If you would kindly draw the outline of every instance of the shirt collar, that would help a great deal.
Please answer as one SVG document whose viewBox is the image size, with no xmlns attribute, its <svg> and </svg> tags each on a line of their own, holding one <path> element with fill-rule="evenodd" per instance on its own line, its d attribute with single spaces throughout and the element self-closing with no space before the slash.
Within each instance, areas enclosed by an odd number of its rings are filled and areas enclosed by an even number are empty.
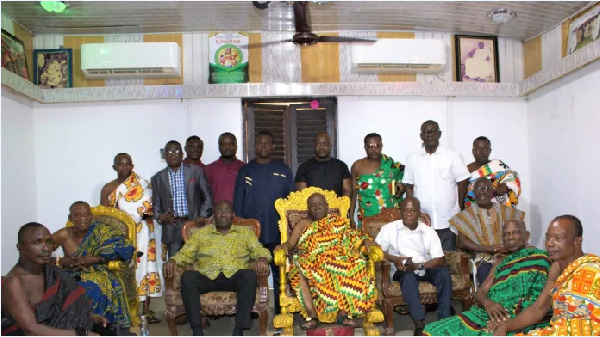
<svg viewBox="0 0 600 337">
<path fill-rule="evenodd" d="M 227 234 L 234 232 L 238 232 L 240 231 L 239 226 L 233 225 L 232 225 L 230 230 Z M 211 231 L 210 229 L 210 234 L 214 234 L 216 233 L 221 234 L 216 230 L 216 226 L 213 224 L 214 225 L 210 225 Z"/>
<path fill-rule="evenodd" d="M 404 224 L 402 220 L 400 220 L 402 223 L 400 229 L 407 232 L 414 232 L 423 231 L 423 226 L 427 226 L 422 222 L 419 219 L 417 228 L 413 231 L 412 231 L 407 227 Z"/>
<path fill-rule="evenodd" d="M 430 155 L 442 154 L 444 151 L 444 147 L 442 145 L 438 145 L 436 152 Z M 420 152 L 420 156 L 424 156 L 429 154 L 425 151 L 425 147 L 423 146 L 422 145 Z"/>
<path fill-rule="evenodd" d="M 167 166 L 168 171 L 174 174 L 178 174 L 180 171 L 183 172 L 183 162 L 182 164 L 177 171 L 172 170 L 171 168 Z"/>
</svg>

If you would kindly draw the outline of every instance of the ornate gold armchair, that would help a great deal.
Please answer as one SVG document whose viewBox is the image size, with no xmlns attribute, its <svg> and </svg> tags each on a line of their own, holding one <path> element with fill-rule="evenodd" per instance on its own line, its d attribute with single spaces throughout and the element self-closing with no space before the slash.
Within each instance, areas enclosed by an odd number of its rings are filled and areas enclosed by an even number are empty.
<svg viewBox="0 0 600 337">
<path fill-rule="evenodd" d="M 343 217 L 347 217 L 348 212 L 350 205 L 350 201 L 348 197 L 338 197 L 335 192 L 323 190 L 316 187 L 309 187 L 301 191 L 293 192 L 286 198 L 280 198 L 275 203 L 275 207 L 280 216 L 279 227 L 281 234 L 281 242 L 286 242 L 294 227 L 300 220 L 308 217 L 307 199 L 314 193 L 319 193 L 324 195 L 329 205 L 329 214 L 337 214 Z M 288 260 L 287 252 L 281 250 L 275 252 L 275 264 L 280 267 L 280 296 L 281 314 L 274 317 L 274 327 L 283 329 L 283 335 L 293 335 L 293 313 L 300 312 L 301 306 L 298 300 L 288 285 L 287 275 L 286 275 L 288 263 L 291 263 L 291 256 Z M 379 330 L 373 325 L 383 321 L 383 313 L 374 307 L 371 311 L 367 313 L 363 319 L 363 323 L 364 335 L 373 336 L 379 335 Z M 375 275 L 375 264 L 381 261 L 383 257 L 383 253 L 378 247 L 372 246 L 369 252 L 368 266 L 370 274 Z"/>
<path fill-rule="evenodd" d="M 184 323 L 186 314 L 182 299 L 181 288 L 181 277 L 182 273 L 188 270 L 192 270 L 194 266 L 188 265 L 184 269 L 176 271 L 173 277 L 165 278 L 166 287 L 165 290 L 165 298 L 167 307 L 166 314 L 166 318 L 171 336 L 178 336 L 177 323 Z M 205 321 L 205 316 L 211 316 L 232 315 L 236 314 L 237 296 L 235 292 L 209 292 L 200 296 L 201 308 L 201 313 Z M 268 277 L 269 271 L 265 273 L 257 273 L 258 280 L 256 298 L 252 311 L 259 314 L 259 334 L 265 337 L 267 333 L 268 317 Z M 199 229 L 207 225 L 212 225 L 213 218 L 207 218 L 200 226 L 196 226 L 195 221 L 188 221 L 182 229 L 182 237 L 185 242 Z M 242 226 L 251 226 L 259 238 L 261 230 L 260 224 L 257 220 L 234 217 L 233 225 Z"/>
<path fill-rule="evenodd" d="M 460 252 L 444 252 L 445 265 L 449 268 L 453 285 L 453 291 L 452 298 L 461 301 L 463 311 L 469 309 L 473 303 L 474 290 L 469 273 L 470 259 L 467 254 Z M 402 314 L 408 313 L 405 300 L 402 294 L 399 282 L 392 281 L 390 275 L 391 263 L 384 258 L 381 264 L 381 270 L 378 274 L 378 288 L 382 294 L 381 299 L 381 303 L 385 316 L 386 327 L 383 332 L 387 335 L 394 335 L 393 318 L 393 314 L 394 308 L 399 306 L 398 311 Z M 377 236 L 382 226 L 392 221 L 400 219 L 400 210 L 397 208 L 385 208 L 380 214 L 370 217 L 366 217 L 363 221 L 363 231 L 373 238 Z M 419 287 L 419 295 L 422 305 L 437 303 L 437 292 L 435 287 L 427 282 L 420 282 Z M 421 219 L 430 227 L 430 221 L 428 216 L 422 216 Z"/>
<path fill-rule="evenodd" d="M 136 277 L 137 257 L 136 259 L 137 249 L 130 262 L 120 261 L 108 261 L 108 268 L 114 272 L 122 284 L 125 292 L 128 307 L 132 322 L 132 328 L 136 327 L 139 323 L 139 318 L 137 314 L 138 310 L 138 299 Z M 129 239 L 134 247 L 137 247 L 137 230 L 135 221 L 126 213 L 116 208 L 106 207 L 100 205 L 90 209 L 96 221 L 100 221 L 115 228 L 125 238 Z M 73 222 L 67 221 L 66 226 L 73 226 Z"/>
</svg>

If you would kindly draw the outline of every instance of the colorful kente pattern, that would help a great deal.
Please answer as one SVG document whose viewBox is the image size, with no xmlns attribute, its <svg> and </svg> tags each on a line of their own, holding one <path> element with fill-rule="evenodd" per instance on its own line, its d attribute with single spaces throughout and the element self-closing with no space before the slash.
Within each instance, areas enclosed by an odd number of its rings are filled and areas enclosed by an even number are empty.
<svg viewBox="0 0 600 337">
<path fill-rule="evenodd" d="M 300 313 L 306 317 L 306 310 L 300 289 L 300 272 L 305 276 L 311 289 L 313 304 L 318 314 L 319 320 L 324 323 L 334 323 L 339 310 L 346 311 L 351 318 L 364 314 L 374 305 L 375 297 L 374 278 L 368 273 L 366 253 L 362 243 L 367 236 L 350 228 L 348 219 L 343 219 L 334 214 L 314 222 L 305 228 L 297 245 L 297 253 L 293 257 L 293 262 L 288 273 L 290 283 L 303 308 Z"/>
<path fill-rule="evenodd" d="M 501 203 L 510 207 L 516 207 L 518 203 L 518 199 L 521 192 L 521 185 L 520 180 L 516 171 L 512 171 L 505 163 L 495 158 L 486 165 L 482 166 L 477 170 L 471 173 L 469 180 L 468 190 L 464 200 L 465 208 L 470 206 L 476 203 L 474 188 L 474 184 L 477 179 L 481 177 L 486 177 L 491 181 L 494 189 L 503 183 L 507 185 L 508 193 L 503 195 L 495 195 L 491 201 Z"/>
</svg>

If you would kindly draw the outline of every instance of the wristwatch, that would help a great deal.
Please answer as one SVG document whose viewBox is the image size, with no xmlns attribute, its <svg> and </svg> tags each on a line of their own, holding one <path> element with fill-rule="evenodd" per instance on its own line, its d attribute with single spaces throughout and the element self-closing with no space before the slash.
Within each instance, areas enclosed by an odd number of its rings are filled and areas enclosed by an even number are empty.
<svg viewBox="0 0 600 337">
<path fill-rule="evenodd" d="M 419 270 L 424 270 L 425 268 L 425 264 L 424 263 L 420 263 L 419 266 Z"/>
</svg>

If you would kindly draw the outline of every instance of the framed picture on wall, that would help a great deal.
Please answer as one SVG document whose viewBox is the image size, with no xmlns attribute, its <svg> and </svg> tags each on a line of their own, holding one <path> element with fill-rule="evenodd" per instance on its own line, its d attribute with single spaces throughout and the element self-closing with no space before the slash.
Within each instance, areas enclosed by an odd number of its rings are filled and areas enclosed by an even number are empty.
<svg viewBox="0 0 600 337">
<path fill-rule="evenodd" d="M 498 42 L 497 37 L 493 36 L 487 37 L 477 36 L 455 35 L 456 66 L 456 81 L 465 82 L 487 82 L 496 83 L 500 81 L 499 75 L 498 52 Z"/>
<path fill-rule="evenodd" d="M 1 53 L 2 57 L 1 62 L 2 67 L 18 75 L 27 80 L 30 80 L 29 73 L 26 61 L 25 48 L 23 42 L 3 29 L 1 31 Z"/>
<path fill-rule="evenodd" d="M 567 56 L 596 40 L 600 37 L 600 5 L 591 8 L 575 18 L 569 23 L 568 35 Z"/>
<path fill-rule="evenodd" d="M 63 88 L 68 88 L 73 87 L 72 72 L 72 49 L 35 49 L 33 54 L 34 60 L 34 83 L 44 89 Z"/>
</svg>

